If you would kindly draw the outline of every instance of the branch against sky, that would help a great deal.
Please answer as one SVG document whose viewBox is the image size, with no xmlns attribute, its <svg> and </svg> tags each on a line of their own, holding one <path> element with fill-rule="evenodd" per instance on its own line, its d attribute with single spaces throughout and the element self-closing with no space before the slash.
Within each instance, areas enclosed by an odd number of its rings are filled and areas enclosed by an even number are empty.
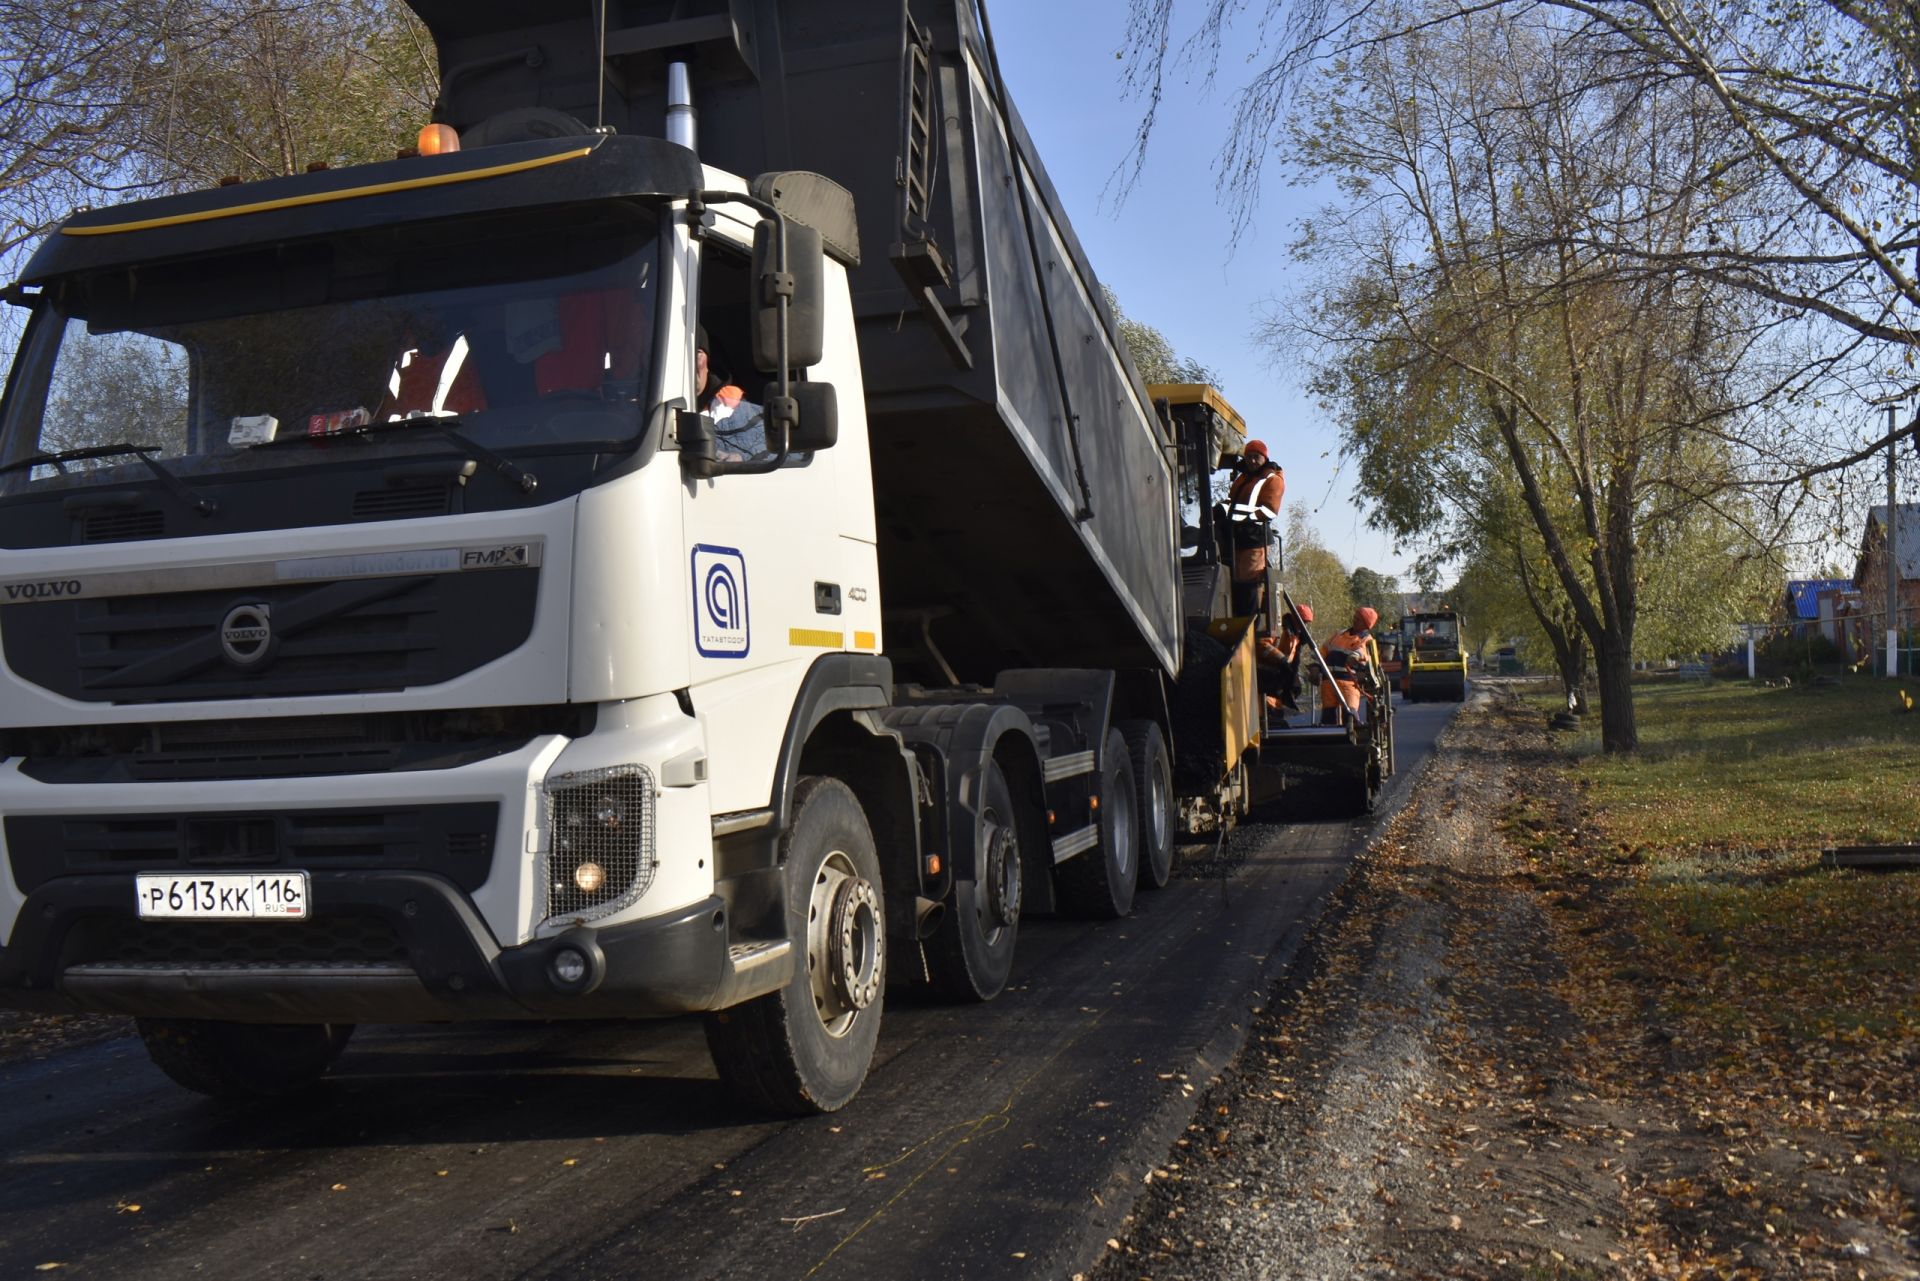
<svg viewBox="0 0 1920 1281">
<path fill-rule="evenodd" d="M 209 186 L 229 175 L 249 179 L 296 173 L 315 161 L 335 165 L 392 156 L 426 117 L 439 72 L 431 41 L 400 0 L 0 0 L 0 271 L 10 280 L 35 242 L 78 208 L 113 204 L 139 196 Z M 20 313 L 0 308 L 0 352 L 16 339 Z"/>
<path fill-rule="evenodd" d="M 405 7 L 394 0 L 98 0 L 61 5 L 34 0 L 0 0 L 0 259 L 4 259 L 80 206 L 115 203 L 133 196 L 210 184 L 227 175 L 254 178 L 297 172 L 315 160 L 337 165 L 394 153 L 424 116 L 438 77 L 434 54 Z"/>
<path fill-rule="evenodd" d="M 1549 10 L 1590 45 L 1593 73 L 1623 87 L 1689 82 L 1707 98 L 1729 145 L 1717 163 L 1658 193 L 1669 203 L 1692 201 L 1703 213 L 1688 241 L 1654 246 L 1632 236 L 1601 240 L 1595 228 L 1569 228 L 1577 243 L 1659 271 L 1684 272 L 1745 290 L 1780 311 L 1819 317 L 1832 327 L 1876 340 L 1871 368 L 1883 391 L 1918 387 L 1915 317 L 1920 297 L 1920 28 L 1911 5 L 1862 5 L 1850 0 L 1761 0 L 1747 5 L 1700 0 L 1452 0 L 1382 24 L 1377 0 L 1132 0 L 1127 83 L 1146 103 L 1134 166 L 1150 138 L 1159 87 L 1173 65 L 1199 66 L 1211 77 L 1228 40 L 1242 39 L 1251 75 L 1238 89 L 1217 169 L 1220 186 L 1243 225 L 1257 206 L 1260 184 L 1288 111 L 1311 71 L 1448 23 L 1491 16 L 1505 23 Z M 1767 192 L 1766 199 L 1722 203 L 1729 190 Z M 1185 40 L 1174 38 L 1183 17 L 1196 24 Z"/>
</svg>

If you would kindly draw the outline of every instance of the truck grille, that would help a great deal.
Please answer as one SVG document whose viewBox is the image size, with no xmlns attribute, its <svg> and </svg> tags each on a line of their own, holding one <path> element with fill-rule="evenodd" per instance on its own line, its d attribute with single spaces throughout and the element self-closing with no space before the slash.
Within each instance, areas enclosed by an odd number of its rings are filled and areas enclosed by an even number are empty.
<svg viewBox="0 0 1920 1281">
<path fill-rule="evenodd" d="M 577 739 L 592 731 L 593 704 L 299 717 L 234 718 L 217 721 L 158 721 L 136 724 L 32 727 L 0 732 L 0 758 L 19 757 L 21 773 L 41 783 L 76 785 L 112 783 L 304 777 L 456 768 L 520 749 L 535 736 L 555 734 Z"/>
<path fill-rule="evenodd" d="M 499 805 L 488 802 L 371 810 L 328 809 L 278 814 L 8 816 L 3 823 L 14 881 L 27 893 L 58 876 L 191 869 L 284 867 L 317 870 L 397 869 L 436 872 L 471 893 L 485 883 L 491 868 Z"/>
<path fill-rule="evenodd" d="M 120 510 L 103 512 L 87 515 L 81 522 L 81 541 L 88 544 L 156 539 L 165 534 L 165 514 L 158 510 Z"/>
<path fill-rule="evenodd" d="M 84 701 L 131 703 L 395 690 L 444 683 L 524 644 L 534 623 L 539 569 L 532 567 L 475 574 L 446 574 L 275 585 L 257 589 L 187 592 L 0 605 L 0 627 L 7 664 L 26 680 L 64 696 Z M 265 606 L 271 616 L 273 647 L 265 657 L 243 668 L 228 660 L 219 637 L 223 622 L 237 605 Z"/>
</svg>

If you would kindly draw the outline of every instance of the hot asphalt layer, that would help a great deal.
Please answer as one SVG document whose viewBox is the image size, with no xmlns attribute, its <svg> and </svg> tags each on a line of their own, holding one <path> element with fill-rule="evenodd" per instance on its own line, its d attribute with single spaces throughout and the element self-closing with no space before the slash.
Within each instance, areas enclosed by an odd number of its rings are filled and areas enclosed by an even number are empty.
<svg viewBox="0 0 1920 1281">
<path fill-rule="evenodd" d="M 1111 924 L 1024 921 L 1012 989 L 989 1006 L 956 1007 L 892 998 L 874 1071 L 858 1099 L 835 1116 L 780 1123 L 744 1115 L 717 1087 L 697 1022 L 381 1028 L 362 1032 L 323 1091 L 300 1100 L 226 1109 L 173 1088 L 127 1037 L 0 1069 L 0 1276 L 27 1275 L 46 1262 L 75 1277 L 500 1278 L 678 1277 L 909 1278 L 1067 1277 L 1093 1260 L 1186 1123 L 1203 1084 L 1239 1047 L 1246 1021 L 1381 818 L 1243 824 L 1201 874 L 1139 897 L 1132 918 Z M 1453 707 L 1424 704 L 1399 710 L 1399 773 L 1381 809 L 1397 808 Z"/>
</svg>

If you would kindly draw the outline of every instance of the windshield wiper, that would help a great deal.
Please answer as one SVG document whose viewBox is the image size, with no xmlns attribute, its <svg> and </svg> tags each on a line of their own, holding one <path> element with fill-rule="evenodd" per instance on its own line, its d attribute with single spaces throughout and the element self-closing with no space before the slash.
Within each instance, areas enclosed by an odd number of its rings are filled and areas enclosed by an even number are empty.
<svg viewBox="0 0 1920 1281">
<path fill-rule="evenodd" d="M 455 415 L 400 419 L 390 423 L 374 425 L 373 430 L 385 430 L 416 425 L 432 426 L 471 459 L 490 468 L 514 484 L 525 494 L 532 494 L 540 483 L 535 475 L 521 468 L 510 460 L 473 440 L 458 429 L 461 419 Z"/>
<path fill-rule="evenodd" d="M 313 436 L 292 436 L 277 444 L 359 437 L 411 428 L 427 428 L 438 432 L 470 459 L 486 466 L 507 479 L 525 494 L 533 494 L 539 483 L 538 478 L 503 456 L 473 440 L 458 430 L 461 420 L 458 415 L 421 415 L 382 422 L 371 422 L 344 430 Z"/>
<path fill-rule="evenodd" d="M 151 455 L 161 451 L 162 446 L 127 443 L 83 447 L 49 453 L 36 453 L 0 466 L 0 475 L 41 465 L 51 465 L 63 476 L 67 474 L 65 463 L 131 455 L 138 458 L 173 496 L 204 517 L 211 517 L 217 510 L 217 503 L 196 492 Z"/>
</svg>

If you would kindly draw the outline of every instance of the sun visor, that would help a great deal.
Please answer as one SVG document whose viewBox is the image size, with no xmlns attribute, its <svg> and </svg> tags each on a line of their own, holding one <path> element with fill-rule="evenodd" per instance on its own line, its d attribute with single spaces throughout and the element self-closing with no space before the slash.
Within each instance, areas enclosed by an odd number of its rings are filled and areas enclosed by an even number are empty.
<svg viewBox="0 0 1920 1281">
<path fill-rule="evenodd" d="M 610 136 L 545 139 L 326 171 L 135 202 L 75 215 L 44 241 L 23 272 L 22 283 L 39 284 L 74 273 L 317 238 L 331 233 L 474 215 L 623 198 L 670 199 L 687 195 L 703 186 L 703 170 L 693 153 L 657 138 Z"/>
<path fill-rule="evenodd" d="M 819 174 L 803 171 L 786 171 L 761 174 L 752 181 L 750 189 L 753 196 L 774 206 L 782 215 L 819 232 L 829 255 L 845 265 L 856 268 L 860 263 L 860 244 L 853 197 L 844 187 Z"/>
</svg>

